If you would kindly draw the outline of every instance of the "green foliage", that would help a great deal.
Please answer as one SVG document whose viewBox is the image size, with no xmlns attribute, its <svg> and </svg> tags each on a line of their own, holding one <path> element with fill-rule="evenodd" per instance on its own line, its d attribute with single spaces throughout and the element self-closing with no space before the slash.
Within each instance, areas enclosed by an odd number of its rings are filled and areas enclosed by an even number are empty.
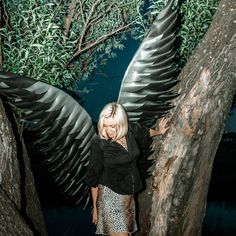
<svg viewBox="0 0 236 236">
<path fill-rule="evenodd" d="M 130 31 L 133 37 L 137 39 L 143 38 L 146 30 L 149 26 L 153 19 L 160 11 L 164 6 L 167 0 L 149 0 L 150 7 L 145 9 L 147 1 L 143 0 L 122 0 L 118 1 L 112 0 L 60 1 L 52 0 L 48 1 L 44 0 L 7 0 L 5 2 L 9 20 L 0 31 L 3 43 L 3 50 L 4 60 L 3 69 L 17 73 L 26 75 L 32 78 L 43 80 L 57 86 L 70 87 L 74 81 L 81 79 L 87 79 L 96 67 L 105 64 L 108 59 L 116 57 L 116 51 L 124 48 L 123 42 L 126 38 L 126 32 Z M 211 21 L 219 0 L 177 0 L 174 2 L 180 6 L 181 19 L 181 23 L 178 35 L 180 44 L 179 46 L 180 66 L 183 66 L 207 30 Z"/>
<path fill-rule="evenodd" d="M 70 55 L 73 46 L 71 41 L 66 45 L 62 45 L 62 35 L 61 31 L 62 23 L 61 19 L 64 14 L 65 16 L 65 9 L 57 3 L 47 3 L 39 5 L 39 1 L 35 0 L 36 1 L 21 0 L 23 1 L 7 1 L 7 7 L 10 18 L 11 26 L 13 30 L 10 30 L 5 27 L 1 29 L 1 34 L 3 41 L 3 48 L 4 62 L 3 66 L 4 70 L 10 71 L 26 75 L 33 78 L 43 80 L 55 85 L 60 84 L 65 85 L 70 82 L 77 72 L 65 69 L 65 65 Z"/>
<path fill-rule="evenodd" d="M 201 40 L 208 29 L 212 20 L 212 18 L 218 6 L 219 0 L 186 0 L 182 5 L 180 11 L 182 18 L 181 28 L 180 29 L 179 34 L 181 45 L 179 49 L 180 59 L 180 64 L 183 65 L 187 60 Z"/>
<path fill-rule="evenodd" d="M 67 87 L 71 86 L 75 80 L 82 79 L 86 79 L 99 64 L 104 64 L 107 58 L 111 58 L 115 57 L 114 49 L 122 50 L 124 46 L 122 42 L 125 38 L 124 32 L 129 30 L 134 23 L 137 17 L 140 17 L 138 10 L 142 5 L 142 1 L 132 0 L 127 0 L 113 1 L 109 0 L 97 1 L 92 0 L 80 1 L 73 5 L 75 1 L 15 0 L 7 0 L 5 5 L 10 21 L 0 31 L 3 42 L 3 50 L 4 60 L 3 69 L 17 73 L 26 75 L 32 78 L 43 80 L 55 85 Z"/>
<path fill-rule="evenodd" d="M 181 19 L 179 27 L 178 38 L 180 45 L 178 45 L 179 55 L 179 64 L 181 68 L 184 65 L 193 51 L 199 43 L 208 29 L 218 5 L 219 0 L 176 0 L 175 3 L 179 6 L 180 12 L 180 17 Z M 152 10 L 152 14 L 156 14 L 164 7 L 165 0 L 151 0 L 151 5 L 150 9 Z"/>
</svg>

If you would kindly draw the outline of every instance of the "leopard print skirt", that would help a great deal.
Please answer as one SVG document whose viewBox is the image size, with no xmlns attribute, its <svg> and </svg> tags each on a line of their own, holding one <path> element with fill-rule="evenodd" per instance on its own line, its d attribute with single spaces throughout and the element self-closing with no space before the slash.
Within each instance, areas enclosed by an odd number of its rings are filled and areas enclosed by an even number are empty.
<svg viewBox="0 0 236 236">
<path fill-rule="evenodd" d="M 98 190 L 98 198 L 97 202 L 98 214 L 98 221 L 97 225 L 96 234 L 107 235 L 111 233 L 132 233 L 137 231 L 137 226 L 135 218 L 135 204 L 133 195 L 121 195 L 116 193 L 107 187 L 105 186 L 99 185 Z"/>
</svg>

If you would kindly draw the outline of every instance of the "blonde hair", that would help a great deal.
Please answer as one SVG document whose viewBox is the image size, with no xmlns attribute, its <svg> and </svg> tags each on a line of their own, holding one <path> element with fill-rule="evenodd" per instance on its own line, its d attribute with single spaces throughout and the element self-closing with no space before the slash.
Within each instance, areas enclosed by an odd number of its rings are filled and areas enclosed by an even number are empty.
<svg viewBox="0 0 236 236">
<path fill-rule="evenodd" d="M 116 134 L 114 140 L 117 140 L 121 138 L 127 134 L 128 128 L 128 124 L 127 115 L 122 105 L 118 103 L 114 102 L 107 104 L 102 110 L 99 117 L 98 126 L 97 124 L 99 136 L 104 139 L 108 139 L 109 138 L 104 130 L 104 119 L 113 118 L 116 125 Z"/>
</svg>

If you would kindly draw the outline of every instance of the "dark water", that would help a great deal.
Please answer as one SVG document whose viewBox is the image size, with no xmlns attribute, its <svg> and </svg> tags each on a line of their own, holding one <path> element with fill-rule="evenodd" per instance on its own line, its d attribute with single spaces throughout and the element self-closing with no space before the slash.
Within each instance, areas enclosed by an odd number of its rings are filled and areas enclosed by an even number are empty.
<svg viewBox="0 0 236 236">
<path fill-rule="evenodd" d="M 56 208 L 48 208 L 44 209 L 44 213 L 45 219 L 47 225 L 49 236 L 94 236 L 95 228 L 91 222 L 91 214 L 89 209 L 84 210 L 80 208 L 74 208 L 58 207 Z M 214 202 L 211 203 L 208 203 L 207 210 L 203 227 L 202 232 L 202 236 L 236 236 L 236 204 Z"/>
<path fill-rule="evenodd" d="M 236 204 L 231 202 L 210 202 L 208 204 L 205 218 L 202 230 L 202 236 L 235 236 L 236 234 Z"/>
<path fill-rule="evenodd" d="M 46 208 L 43 210 L 49 236 L 94 236 L 95 228 L 93 224 L 91 222 L 91 210 L 89 209 L 85 209 L 85 210 L 79 207 L 67 208 L 69 207 L 57 207 L 55 208 Z"/>
<path fill-rule="evenodd" d="M 209 185 L 208 201 L 204 223 L 203 222 L 202 236 L 236 236 L 236 193 L 235 189 L 236 175 L 235 169 L 236 165 L 236 132 L 226 132 L 224 133 L 215 158 L 211 180 L 210 187 Z M 230 125 L 228 122 L 226 125 L 226 130 L 232 130 L 232 125 L 231 121 L 233 118 L 236 125 L 236 117 L 229 116 Z"/>
</svg>

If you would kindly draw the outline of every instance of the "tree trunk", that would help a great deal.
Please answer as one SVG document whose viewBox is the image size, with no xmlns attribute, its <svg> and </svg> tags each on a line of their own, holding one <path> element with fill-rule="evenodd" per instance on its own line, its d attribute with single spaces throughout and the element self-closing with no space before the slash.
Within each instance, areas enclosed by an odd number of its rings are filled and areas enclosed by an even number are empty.
<svg viewBox="0 0 236 236">
<path fill-rule="evenodd" d="M 2 54 L 2 39 L 0 35 L 0 70 L 2 70 L 3 61 Z M 2 0 L 0 0 L 0 20 L 1 18 L 0 23 L 0 27 L 2 27 L 1 23 L 2 21 L 2 10 L 3 12 L 2 7 Z"/>
<path fill-rule="evenodd" d="M 161 236 L 196 236 L 201 235 L 201 229 L 206 207 L 208 190 L 214 159 L 224 128 L 225 121 L 236 89 L 236 65 L 235 61 L 236 49 L 236 4 L 235 0 L 222 0 L 214 17 L 211 25 L 203 40 L 194 52 L 192 56 L 182 71 L 179 77 L 181 81 L 178 88 L 180 95 L 176 100 L 176 106 L 170 113 L 170 128 L 163 140 L 159 142 L 155 142 L 156 148 L 156 163 L 152 181 L 147 190 L 141 197 L 141 231 L 138 235 Z M 152 205 L 143 207 L 142 203 L 146 197 L 152 200 Z"/>
<path fill-rule="evenodd" d="M 21 236 L 36 235 L 47 236 L 47 232 L 42 213 L 40 204 L 34 182 L 33 176 L 31 171 L 31 167 L 27 153 L 23 143 L 17 131 L 18 129 L 14 121 L 14 119 L 11 113 L 7 114 L 11 117 L 12 122 L 10 123 L 7 117 L 2 103 L 0 98 L 0 235 L 11 235 L 15 236 L 17 235 Z M 2 68 L 3 58 L 1 36 L 0 39 L 0 69 Z M 0 19 L 2 19 L 3 10 L 2 7 L 2 1 L 0 0 Z"/>
<path fill-rule="evenodd" d="M 22 144 L 17 133 L 13 134 L 12 130 L 18 131 L 13 122 L 10 124 L 4 111 L 4 108 L 0 100 L 0 145 L 1 149 L 0 156 L 0 235 L 17 235 L 21 236 L 34 235 L 47 235 L 46 229 L 41 210 L 40 205 L 35 187 L 30 165 L 27 154 L 24 148 L 22 148 Z M 11 118 L 11 113 L 7 115 Z"/>
</svg>

